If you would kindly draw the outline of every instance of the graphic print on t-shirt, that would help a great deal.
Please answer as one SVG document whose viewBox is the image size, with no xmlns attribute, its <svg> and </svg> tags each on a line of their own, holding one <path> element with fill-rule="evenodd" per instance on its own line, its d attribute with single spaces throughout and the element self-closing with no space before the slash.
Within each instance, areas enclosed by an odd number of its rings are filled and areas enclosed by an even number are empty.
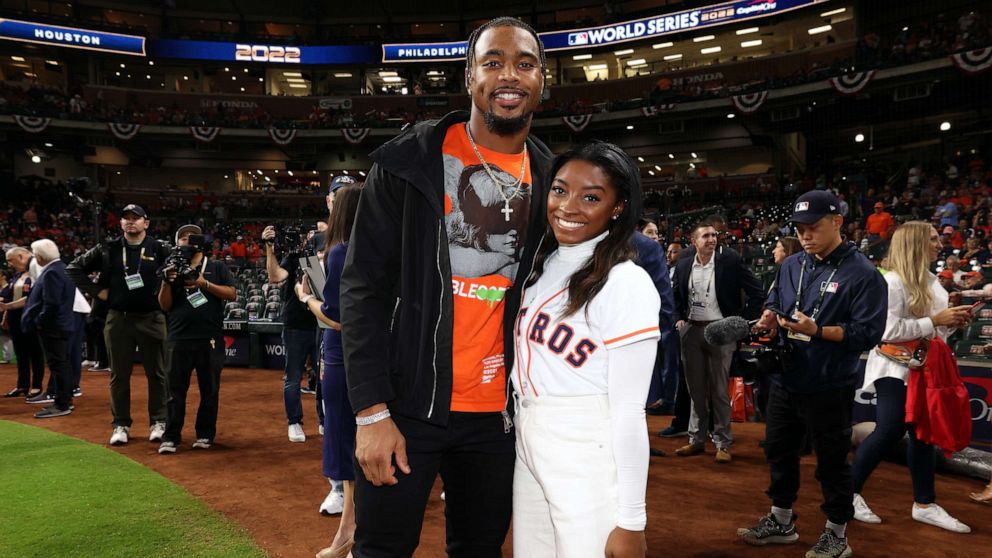
<svg viewBox="0 0 992 558">
<path fill-rule="evenodd" d="M 529 160 L 525 168 L 523 182 L 518 188 L 500 186 L 492 181 L 469 142 L 464 124 L 450 127 L 443 144 L 445 207 L 445 218 L 452 273 L 454 308 L 454 334 L 452 350 L 453 384 L 451 410 L 467 412 L 493 412 L 503 410 L 505 403 L 505 377 L 502 328 L 505 293 L 512 285 L 524 244 L 531 197 Z M 512 183 L 521 174 L 522 154 L 503 154 L 477 146 L 494 174 L 501 182 Z M 507 212 L 506 198 L 510 199 Z"/>
</svg>

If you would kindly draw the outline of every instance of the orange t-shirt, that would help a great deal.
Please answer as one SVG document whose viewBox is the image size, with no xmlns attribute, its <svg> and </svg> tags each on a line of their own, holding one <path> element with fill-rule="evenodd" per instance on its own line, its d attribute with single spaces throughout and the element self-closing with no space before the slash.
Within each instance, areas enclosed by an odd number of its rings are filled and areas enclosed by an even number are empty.
<svg viewBox="0 0 992 558">
<path fill-rule="evenodd" d="M 531 182 L 529 163 L 525 165 L 523 182 L 519 188 L 497 186 L 485 170 L 469 142 L 464 124 L 456 124 L 448 130 L 442 149 L 444 160 L 445 219 L 451 264 L 454 307 L 452 351 L 453 380 L 451 410 L 463 412 L 496 412 L 505 409 L 506 372 L 504 363 L 503 318 L 505 305 L 504 296 L 513 284 L 524 244 L 530 204 Z M 498 153 L 478 145 L 480 153 L 500 181 L 510 183 L 520 176 L 523 155 Z"/>
<path fill-rule="evenodd" d="M 866 229 L 869 234 L 875 234 L 879 235 L 883 238 L 887 238 L 889 228 L 894 224 L 891 215 L 887 212 L 884 211 L 877 214 L 874 213 L 868 216 L 867 220 Z"/>
</svg>

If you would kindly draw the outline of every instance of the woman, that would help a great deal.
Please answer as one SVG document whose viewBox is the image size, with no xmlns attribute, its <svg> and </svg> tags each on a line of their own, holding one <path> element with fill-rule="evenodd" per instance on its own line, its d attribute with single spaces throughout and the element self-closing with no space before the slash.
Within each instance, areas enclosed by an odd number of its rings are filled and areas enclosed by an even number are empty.
<svg viewBox="0 0 992 558">
<path fill-rule="evenodd" d="M 889 272 L 884 275 L 888 286 L 888 313 L 883 343 L 904 344 L 939 336 L 945 339 L 954 329 L 964 327 L 972 318 L 969 306 L 948 307 L 949 296 L 927 267 L 936 260 L 941 247 L 941 240 L 936 230 L 928 223 L 913 221 L 900 226 L 892 236 L 888 256 Z M 876 394 L 876 428 L 857 449 L 852 468 L 855 519 L 869 523 L 880 523 L 881 519 L 871 511 L 862 495 L 863 488 L 869 476 L 894 444 L 904 437 L 907 431 L 905 412 L 910 367 L 883 356 L 876 350 L 869 353 L 862 391 Z M 951 516 L 934 502 L 935 448 L 916 438 L 914 429 L 909 427 L 907 459 L 912 480 L 914 497 L 912 519 L 959 533 L 970 533 L 970 528 Z"/>
<path fill-rule="evenodd" d="M 638 228 L 639 232 L 657 242 L 660 240 L 658 225 L 652 220 L 645 218 L 641 218 L 639 221 Z"/>
<path fill-rule="evenodd" d="M 795 237 L 781 237 L 776 243 L 773 253 L 774 262 L 776 266 L 781 266 L 785 259 L 794 254 L 801 251 L 802 247 L 800 241 Z"/>
<path fill-rule="evenodd" d="M 307 306 L 317 319 L 328 327 L 323 330 L 321 369 L 321 387 L 324 407 L 323 472 L 333 486 L 325 501 L 343 498 L 340 524 L 331 545 L 318 553 L 316 558 L 345 558 L 353 547 L 356 525 L 353 493 L 355 477 L 352 458 L 355 451 L 355 423 L 347 393 L 340 328 L 339 288 L 349 237 L 357 210 L 361 190 L 359 185 L 347 185 L 336 190 L 333 207 L 326 232 L 325 283 L 322 293 L 323 304 L 309 293 L 308 282 L 297 284 L 295 290 L 301 302 Z M 343 484 L 343 495 L 336 491 L 335 482 Z"/>
<path fill-rule="evenodd" d="M 645 495 L 649 453 L 644 408 L 657 348 L 660 299 L 647 273 L 630 261 L 635 254 L 630 242 L 641 210 L 642 197 L 638 168 L 618 146 L 595 141 L 559 156 L 552 165 L 546 227 L 531 275 L 525 285 L 515 330 L 515 364 L 511 375 L 516 397 L 517 454 L 513 487 L 514 509 L 513 543 L 515 556 L 604 557 L 645 557 Z"/>
<path fill-rule="evenodd" d="M 44 373 L 44 357 L 38 336 L 35 332 L 21 331 L 21 316 L 25 307 L 32 283 L 28 271 L 32 256 L 30 251 L 20 246 L 7 251 L 5 259 L 14 272 L 7 287 L 1 294 L 0 310 L 3 314 L 2 326 L 8 328 L 13 342 L 14 352 L 17 362 L 18 374 L 16 387 L 3 396 L 7 397 L 25 396 L 29 398 L 41 396 Z"/>
</svg>

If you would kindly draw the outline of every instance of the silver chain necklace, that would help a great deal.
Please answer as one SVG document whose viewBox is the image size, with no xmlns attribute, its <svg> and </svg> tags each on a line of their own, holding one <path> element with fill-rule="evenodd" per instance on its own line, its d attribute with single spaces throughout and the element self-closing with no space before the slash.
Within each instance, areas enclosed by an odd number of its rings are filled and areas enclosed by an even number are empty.
<svg viewBox="0 0 992 558">
<path fill-rule="evenodd" d="M 483 157 L 475 142 L 469 125 L 466 123 L 465 129 L 471 146 L 478 159 L 480 160 L 485 171 L 496 187 L 504 201 L 504 208 L 500 210 L 504 215 L 506 223 L 510 221 L 510 215 L 514 212 L 510 205 L 510 201 L 516 198 L 521 192 L 521 186 L 524 178 L 528 155 L 526 143 L 524 145 L 523 154 L 519 176 L 513 182 L 506 182 L 499 179 L 492 170 L 487 162 Z M 504 193 L 504 188 L 512 189 L 512 194 L 508 196 Z"/>
</svg>

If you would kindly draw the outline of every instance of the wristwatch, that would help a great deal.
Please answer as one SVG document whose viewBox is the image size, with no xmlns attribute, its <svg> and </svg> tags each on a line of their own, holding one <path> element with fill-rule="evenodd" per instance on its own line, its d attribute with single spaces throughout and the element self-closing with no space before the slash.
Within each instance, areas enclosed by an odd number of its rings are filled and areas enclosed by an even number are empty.
<svg viewBox="0 0 992 558">
<path fill-rule="evenodd" d="M 814 335 L 815 338 L 822 338 L 823 329 L 822 325 L 818 324 L 817 323 L 816 331 Z"/>
</svg>

